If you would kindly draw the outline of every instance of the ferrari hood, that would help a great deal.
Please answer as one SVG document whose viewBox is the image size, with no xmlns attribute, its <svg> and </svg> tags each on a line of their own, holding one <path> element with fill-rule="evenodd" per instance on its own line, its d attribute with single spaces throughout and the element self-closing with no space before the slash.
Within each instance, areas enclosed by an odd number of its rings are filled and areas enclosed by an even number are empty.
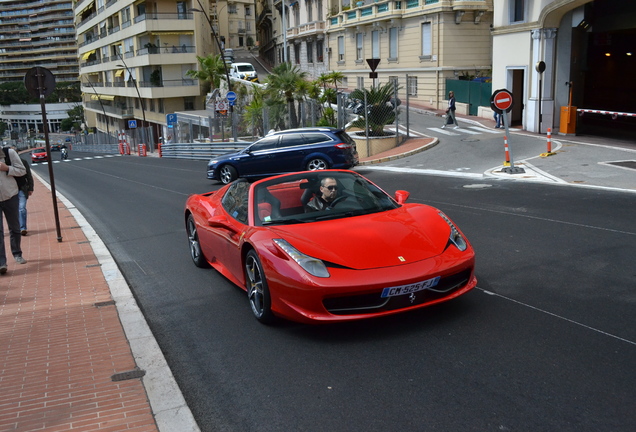
<svg viewBox="0 0 636 432">
<path fill-rule="evenodd" d="M 397 209 L 381 213 L 303 224 L 272 227 L 272 236 L 286 239 L 290 244 L 303 253 L 330 263 L 360 270 L 405 265 L 441 254 L 448 242 L 450 231 L 448 224 L 438 215 L 438 209 L 417 204 L 408 204 Z"/>
</svg>

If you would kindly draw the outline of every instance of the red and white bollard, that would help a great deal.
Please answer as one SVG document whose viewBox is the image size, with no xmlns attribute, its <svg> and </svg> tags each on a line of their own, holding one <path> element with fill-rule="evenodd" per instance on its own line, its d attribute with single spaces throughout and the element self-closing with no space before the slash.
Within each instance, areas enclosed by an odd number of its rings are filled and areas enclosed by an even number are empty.
<svg viewBox="0 0 636 432">
<path fill-rule="evenodd" d="M 547 152 L 540 155 L 541 157 L 545 157 L 553 155 L 555 155 L 556 154 L 552 152 L 552 145 L 551 132 L 551 128 L 548 128 L 547 131 Z"/>
<path fill-rule="evenodd" d="M 510 166 L 510 153 L 509 149 L 507 136 L 504 136 L 504 140 L 505 156 L 505 161 L 503 165 L 506 166 Z"/>
</svg>

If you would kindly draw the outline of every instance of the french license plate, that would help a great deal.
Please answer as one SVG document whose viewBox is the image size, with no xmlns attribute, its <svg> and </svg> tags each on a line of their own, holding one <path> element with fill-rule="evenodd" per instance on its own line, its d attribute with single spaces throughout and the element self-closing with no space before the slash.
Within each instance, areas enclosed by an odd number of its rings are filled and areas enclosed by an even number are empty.
<svg viewBox="0 0 636 432">
<path fill-rule="evenodd" d="M 417 283 L 394 287 L 384 288 L 381 295 L 382 298 L 403 295 L 412 293 L 436 286 L 441 278 L 440 276 L 434 278 L 423 281 Z"/>
</svg>

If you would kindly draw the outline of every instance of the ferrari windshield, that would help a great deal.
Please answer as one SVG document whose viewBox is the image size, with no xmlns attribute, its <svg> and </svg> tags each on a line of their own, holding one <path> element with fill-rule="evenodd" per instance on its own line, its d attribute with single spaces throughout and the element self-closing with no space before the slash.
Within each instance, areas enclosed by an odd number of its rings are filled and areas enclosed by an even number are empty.
<svg viewBox="0 0 636 432">
<path fill-rule="evenodd" d="M 292 224 L 313 222 L 374 213 L 395 209 L 399 206 L 392 198 L 375 185 L 356 173 L 348 171 L 312 171 L 281 176 L 255 183 L 252 187 L 254 219 L 256 225 Z"/>
</svg>

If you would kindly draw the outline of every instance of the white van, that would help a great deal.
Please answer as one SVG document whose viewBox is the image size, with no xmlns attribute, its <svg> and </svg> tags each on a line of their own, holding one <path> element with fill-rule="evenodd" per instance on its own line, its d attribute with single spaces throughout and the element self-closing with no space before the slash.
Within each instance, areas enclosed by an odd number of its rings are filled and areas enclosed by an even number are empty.
<svg viewBox="0 0 636 432">
<path fill-rule="evenodd" d="M 250 81 L 254 82 L 258 82 L 258 76 L 256 71 L 253 65 L 249 63 L 232 63 L 230 69 L 230 76 L 236 78 Z"/>
</svg>

